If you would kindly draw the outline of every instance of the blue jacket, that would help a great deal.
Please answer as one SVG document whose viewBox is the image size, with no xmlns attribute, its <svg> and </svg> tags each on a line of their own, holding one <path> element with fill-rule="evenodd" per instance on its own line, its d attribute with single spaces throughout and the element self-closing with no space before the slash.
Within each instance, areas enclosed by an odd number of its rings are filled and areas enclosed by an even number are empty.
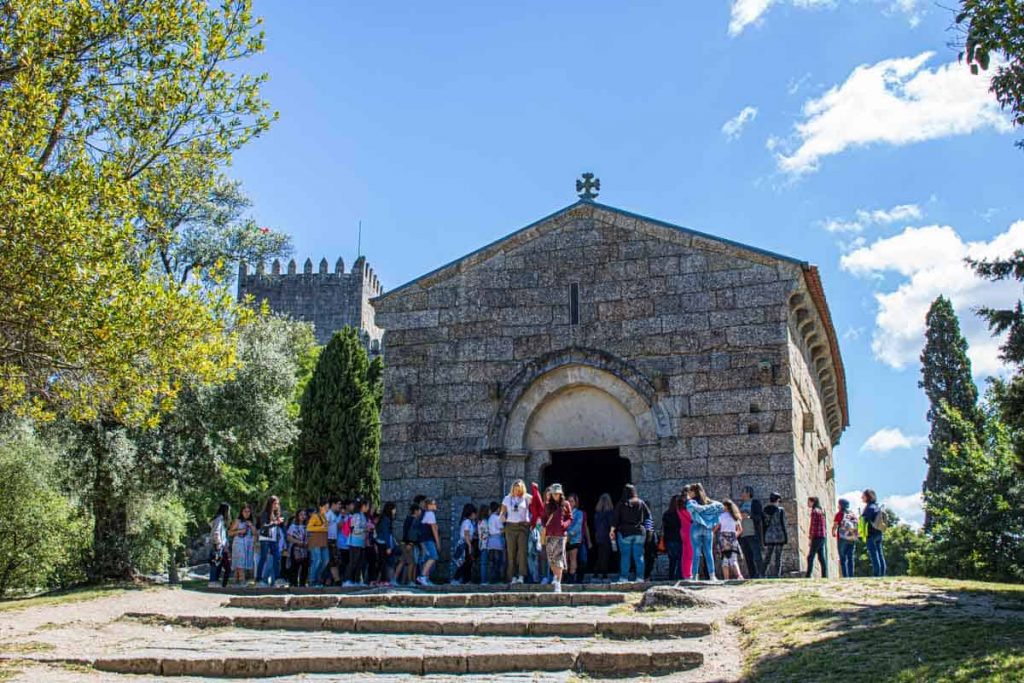
<svg viewBox="0 0 1024 683">
<path fill-rule="evenodd" d="M 706 505 L 702 505 L 698 503 L 693 498 L 687 501 L 686 507 L 692 518 L 695 525 L 709 529 L 711 529 L 718 524 L 719 516 L 724 510 L 724 506 L 719 501 L 712 501 Z"/>
</svg>

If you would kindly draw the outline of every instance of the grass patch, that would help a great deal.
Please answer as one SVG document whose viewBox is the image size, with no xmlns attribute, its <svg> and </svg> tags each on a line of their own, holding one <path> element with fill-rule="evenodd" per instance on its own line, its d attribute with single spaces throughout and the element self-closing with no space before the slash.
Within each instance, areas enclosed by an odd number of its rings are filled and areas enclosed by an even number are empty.
<svg viewBox="0 0 1024 683">
<path fill-rule="evenodd" d="M 112 596 L 130 590 L 140 590 L 145 589 L 132 584 L 116 584 L 112 585 L 85 587 L 72 589 L 65 591 L 58 591 L 27 598 L 21 598 L 6 600 L 0 600 L 0 612 L 72 603 Z"/>
<path fill-rule="evenodd" d="M 742 630 L 746 680 L 760 682 L 820 681 L 869 678 L 874 681 L 913 682 L 1020 681 L 1024 665 L 1024 614 L 1003 609 L 1002 604 L 1017 605 L 1024 601 L 1024 586 L 941 580 L 894 579 L 847 582 L 821 582 L 778 599 L 752 604 L 730 617 Z"/>
<path fill-rule="evenodd" d="M 10 654 L 25 654 L 51 651 L 55 649 L 55 644 L 27 641 L 25 642 L 7 642 L 0 644 L 0 653 L 7 655 Z"/>
</svg>

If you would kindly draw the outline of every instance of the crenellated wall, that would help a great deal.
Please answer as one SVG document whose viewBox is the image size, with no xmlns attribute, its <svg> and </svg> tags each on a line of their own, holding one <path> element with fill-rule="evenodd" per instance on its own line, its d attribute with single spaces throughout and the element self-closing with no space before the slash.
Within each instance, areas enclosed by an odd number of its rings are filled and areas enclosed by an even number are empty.
<svg viewBox="0 0 1024 683">
<path fill-rule="evenodd" d="M 322 258 L 315 272 L 313 261 L 307 257 L 300 273 L 296 261 L 290 260 L 284 273 L 279 259 L 272 261 L 268 274 L 265 263 L 256 263 L 253 270 L 245 263 L 240 265 L 238 276 L 238 300 L 251 296 L 255 305 L 260 305 L 264 300 L 272 311 L 313 323 L 318 343 L 326 344 L 334 333 L 346 326 L 356 327 L 360 330 L 369 350 L 373 353 L 379 353 L 382 330 L 376 325 L 374 310 L 369 300 L 383 292 L 378 278 L 363 256 L 359 257 L 346 274 L 344 260 L 338 257 L 332 273 L 326 258 Z"/>
</svg>

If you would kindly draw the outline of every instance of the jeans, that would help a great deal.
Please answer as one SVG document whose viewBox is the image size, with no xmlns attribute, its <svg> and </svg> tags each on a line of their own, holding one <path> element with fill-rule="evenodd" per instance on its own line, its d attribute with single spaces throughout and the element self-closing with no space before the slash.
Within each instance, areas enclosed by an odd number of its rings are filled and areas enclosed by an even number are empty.
<svg viewBox="0 0 1024 683">
<path fill-rule="evenodd" d="M 269 584 L 273 584 L 278 578 L 281 561 L 280 548 L 277 541 L 260 541 L 260 557 L 257 570 L 257 577 L 262 580 L 266 578 Z M 265 564 L 269 565 L 265 569 Z"/>
<path fill-rule="evenodd" d="M 783 545 L 777 544 L 767 544 L 766 551 L 764 560 L 765 576 L 777 578 L 781 578 L 781 565 Z"/>
<path fill-rule="evenodd" d="M 485 548 L 480 548 L 480 583 L 485 584 L 489 583 L 490 575 L 490 551 Z"/>
<path fill-rule="evenodd" d="M 489 576 L 494 582 L 501 583 L 505 580 L 504 574 L 505 564 L 505 553 L 503 549 L 493 549 L 488 550 L 490 563 Z"/>
<path fill-rule="evenodd" d="M 618 534 L 618 542 L 620 554 L 620 580 L 627 581 L 629 577 L 631 561 L 635 564 L 636 580 L 641 582 L 644 578 L 644 548 L 645 538 L 644 534 L 625 536 Z"/>
<path fill-rule="evenodd" d="M 693 559 L 692 572 L 694 579 L 699 578 L 699 572 L 702 555 L 707 568 L 709 579 L 715 579 L 715 563 L 713 553 L 713 531 L 709 528 L 701 526 L 695 522 L 691 528 L 691 541 L 693 548 Z"/>
<path fill-rule="evenodd" d="M 314 586 L 320 586 L 323 582 L 323 574 L 327 570 L 330 556 L 328 547 L 315 547 L 309 549 L 310 557 L 309 583 Z"/>
<path fill-rule="evenodd" d="M 668 580 L 675 581 L 680 579 L 682 544 L 682 540 L 665 540 L 665 546 L 669 564 L 669 573 Z"/>
<path fill-rule="evenodd" d="M 211 549 L 210 566 L 210 572 L 209 581 L 212 583 L 217 583 L 221 576 L 224 554 L 222 549 L 218 548 Z"/>
<path fill-rule="evenodd" d="M 822 578 L 827 578 L 828 574 L 826 556 L 826 538 L 822 537 L 820 538 L 812 538 L 809 552 L 807 558 L 807 564 L 806 577 L 811 578 L 813 571 L 813 566 L 814 558 L 817 557 L 819 561 Z"/>
<path fill-rule="evenodd" d="M 842 577 L 849 578 L 854 577 L 854 569 L 856 542 L 845 540 L 841 538 L 838 541 L 838 549 L 841 573 Z"/>
<path fill-rule="evenodd" d="M 763 578 L 764 574 L 764 565 L 762 557 L 762 550 L 760 539 L 756 537 L 741 536 L 739 540 L 742 551 L 744 555 L 748 570 L 748 577 L 756 579 Z"/>
<path fill-rule="evenodd" d="M 868 554 L 872 567 L 872 575 L 876 577 L 884 577 L 886 574 L 886 564 L 883 551 L 883 535 L 880 533 L 874 536 L 869 535 L 867 541 L 867 548 Z"/>
</svg>

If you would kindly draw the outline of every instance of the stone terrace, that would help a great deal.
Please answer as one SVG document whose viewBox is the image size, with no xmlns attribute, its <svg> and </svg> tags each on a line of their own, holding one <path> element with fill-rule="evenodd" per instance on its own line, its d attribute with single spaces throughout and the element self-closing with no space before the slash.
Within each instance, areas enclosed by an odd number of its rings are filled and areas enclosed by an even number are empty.
<svg viewBox="0 0 1024 683">
<path fill-rule="evenodd" d="M 663 675 L 674 681 L 707 680 L 698 674 L 718 632 L 710 625 L 723 615 L 707 609 L 639 613 L 632 608 L 638 593 L 605 590 L 566 592 L 397 592 L 357 594 L 282 594 L 218 596 L 183 590 L 175 602 L 163 598 L 168 591 L 144 591 L 86 629 L 80 621 L 54 622 L 27 630 L 5 626 L 0 633 L 9 644 L 0 656 L 23 660 L 25 680 L 92 681 L 152 680 L 173 677 L 177 680 L 290 676 L 326 676 L 325 680 L 387 680 L 388 675 L 424 676 L 430 679 L 467 674 L 470 680 L 487 680 L 490 675 L 531 674 L 530 680 L 567 680 L 572 672 L 593 677 Z M 161 600 L 145 599 L 145 594 L 161 594 Z"/>
</svg>

